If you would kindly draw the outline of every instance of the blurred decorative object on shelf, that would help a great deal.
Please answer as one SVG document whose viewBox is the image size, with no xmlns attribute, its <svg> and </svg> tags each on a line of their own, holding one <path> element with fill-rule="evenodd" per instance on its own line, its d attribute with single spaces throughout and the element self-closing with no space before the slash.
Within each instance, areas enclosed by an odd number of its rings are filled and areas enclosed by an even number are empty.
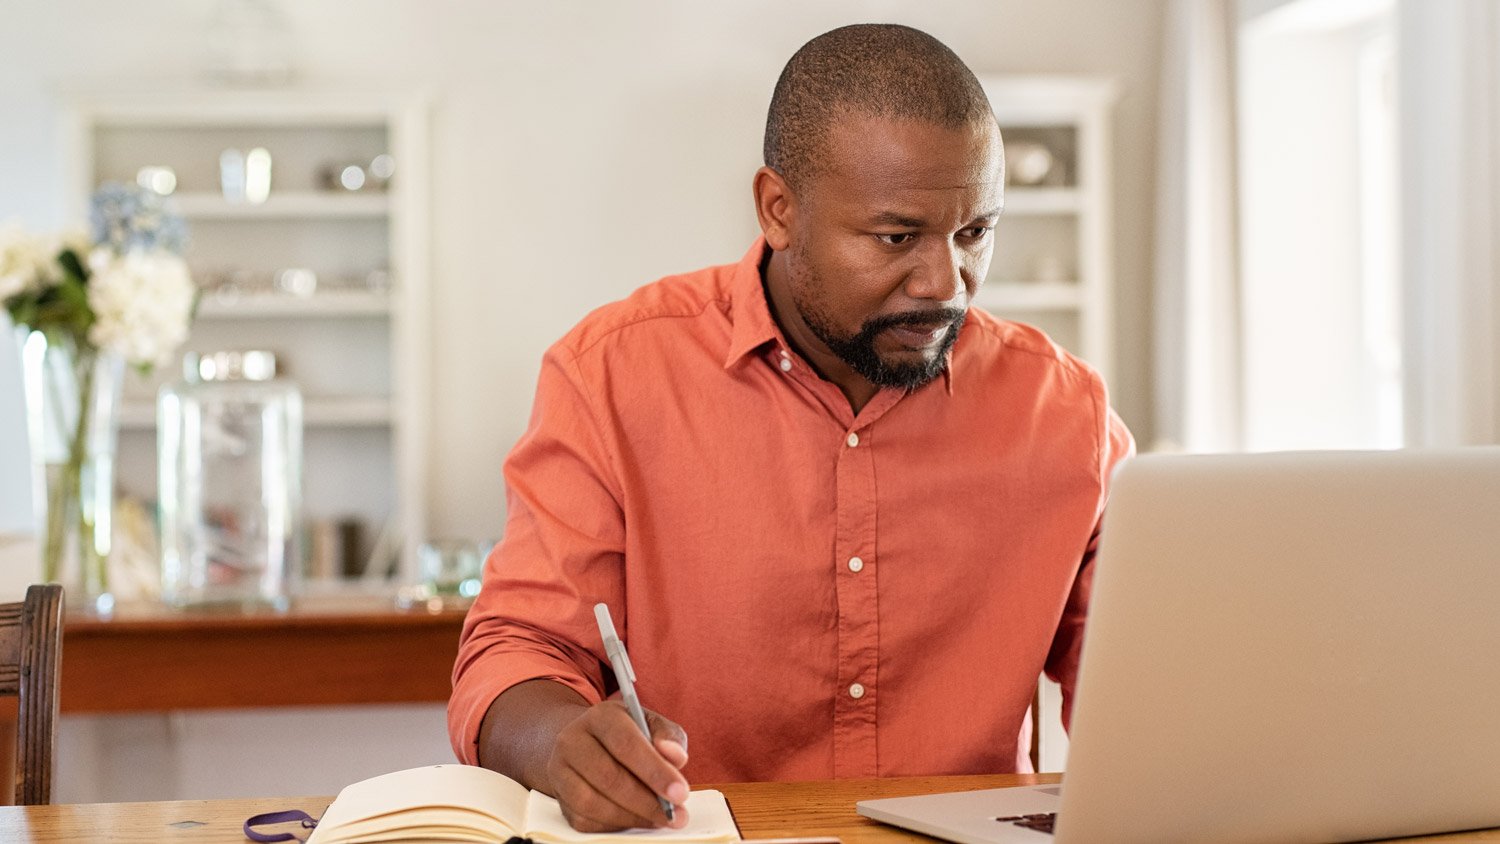
<svg viewBox="0 0 1500 844">
<path fill-rule="evenodd" d="M 395 160 L 391 155 L 383 153 L 374 157 L 369 163 L 344 161 L 327 163 L 320 167 L 318 174 L 319 181 L 324 189 L 336 192 L 386 191 L 395 172 Z"/>
<path fill-rule="evenodd" d="M 336 525 L 339 542 L 339 572 L 343 578 L 358 578 L 364 575 L 371 561 L 367 558 L 365 522 L 357 517 L 347 517 L 337 520 Z"/>
<path fill-rule="evenodd" d="M 245 200 L 252 204 L 263 204 L 270 197 L 272 160 L 269 151 L 261 147 L 253 148 L 245 157 Z"/>
<path fill-rule="evenodd" d="M 111 183 L 101 186 L 92 200 L 90 234 L 72 233 L 48 239 L 31 236 L 15 225 L 0 226 L 0 295 L 20 341 L 29 444 L 42 547 L 42 579 L 48 581 L 70 580 L 68 596 L 105 613 L 113 608 L 107 565 L 111 551 L 115 453 L 119 425 L 118 408 L 125 363 L 144 371 L 167 361 L 186 338 L 196 291 L 181 255 L 187 240 L 185 224 L 159 194 L 146 188 Z"/>
<path fill-rule="evenodd" d="M 292 53 L 292 33 L 283 15 L 271 0 L 220 0 L 209 23 L 207 38 L 207 70 L 210 77 L 225 84 L 254 86 L 286 84 L 293 78 Z"/>
<path fill-rule="evenodd" d="M 223 309 L 247 301 L 264 303 L 269 300 L 310 300 L 341 301 L 348 305 L 356 294 L 388 294 L 392 283 L 388 270 L 379 267 L 360 274 L 325 274 L 310 268 L 290 267 L 273 272 L 217 268 L 201 269 L 203 303 L 210 304 L 215 313 L 225 315 Z M 377 301 L 367 297 L 363 301 Z"/>
<path fill-rule="evenodd" d="M 162 196 L 169 196 L 175 191 L 177 184 L 176 174 L 172 167 L 165 166 L 145 166 L 138 170 L 136 180 L 138 185 Z"/>
<path fill-rule="evenodd" d="M 360 577 L 366 564 L 365 552 L 363 547 L 365 531 L 364 521 L 356 517 L 311 519 L 308 527 L 306 546 L 309 550 L 306 565 L 306 576 L 313 581 L 335 581 Z"/>
<path fill-rule="evenodd" d="M 324 164 L 319 171 L 319 180 L 324 189 L 337 192 L 358 192 L 366 188 L 367 180 L 364 168 L 358 164 L 338 163 L 340 164 Z"/>
<path fill-rule="evenodd" d="M 307 556 L 305 562 L 305 574 L 308 581 L 332 581 L 337 575 L 336 562 L 338 555 L 338 535 L 334 521 L 326 518 L 308 519 L 305 524 Z"/>
<path fill-rule="evenodd" d="M 470 600 L 478 594 L 484 562 L 491 545 L 468 539 L 434 539 L 422 543 L 418 550 L 418 576 L 422 599 L 430 600 L 435 598 L 451 602 Z"/>
<path fill-rule="evenodd" d="M 339 182 L 341 187 L 349 191 L 358 191 L 363 189 L 366 183 L 366 177 L 364 172 L 358 165 L 348 165 L 340 171 Z"/>
<path fill-rule="evenodd" d="M 255 350 L 185 356 L 183 380 L 162 387 L 158 397 L 158 461 L 163 600 L 177 606 L 208 605 L 286 607 L 301 572 L 302 404 L 299 389 L 289 380 L 276 378 L 276 358 L 271 352 Z"/>
<path fill-rule="evenodd" d="M 219 161 L 221 188 L 224 198 L 231 203 L 245 202 L 246 197 L 247 178 L 246 171 L 246 161 L 244 153 L 238 149 L 230 148 L 222 151 Z"/>
<path fill-rule="evenodd" d="M 383 153 L 373 158 L 367 170 L 373 187 L 384 190 L 388 185 L 395 172 L 395 159 L 389 154 Z"/>
<path fill-rule="evenodd" d="M 318 278 L 317 273 L 310 269 L 302 268 L 288 268 L 277 273 L 275 279 L 275 289 L 279 292 L 301 297 L 310 297 L 316 293 L 318 286 Z"/>
<path fill-rule="evenodd" d="M 234 302 L 243 296 L 256 293 L 254 274 L 243 270 L 224 271 L 220 270 L 211 270 L 203 274 L 204 280 L 201 286 L 204 294 L 222 302 Z"/>
<path fill-rule="evenodd" d="M 381 292 L 389 290 L 391 286 L 391 280 L 389 270 L 382 268 L 377 268 L 367 273 L 364 280 L 365 286 L 368 290 Z"/>
<path fill-rule="evenodd" d="M 1007 183 L 1011 185 L 1032 187 L 1044 184 L 1052 174 L 1056 162 L 1051 150 L 1044 144 L 1037 141 L 1019 138 L 1004 142 L 1004 153 Z"/>
</svg>

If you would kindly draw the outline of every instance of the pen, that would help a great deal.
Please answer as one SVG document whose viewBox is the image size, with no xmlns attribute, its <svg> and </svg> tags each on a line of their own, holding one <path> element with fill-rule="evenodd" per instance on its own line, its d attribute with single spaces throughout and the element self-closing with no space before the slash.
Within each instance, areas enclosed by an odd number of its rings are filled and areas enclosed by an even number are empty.
<svg viewBox="0 0 1500 844">
<path fill-rule="evenodd" d="M 606 653 L 628 711 L 650 744 L 651 733 L 633 684 L 636 676 L 624 645 L 618 637 L 607 605 L 602 602 L 595 604 L 594 611 Z M 659 803 L 669 821 L 676 820 L 672 803 L 664 797 L 658 796 Z"/>
</svg>

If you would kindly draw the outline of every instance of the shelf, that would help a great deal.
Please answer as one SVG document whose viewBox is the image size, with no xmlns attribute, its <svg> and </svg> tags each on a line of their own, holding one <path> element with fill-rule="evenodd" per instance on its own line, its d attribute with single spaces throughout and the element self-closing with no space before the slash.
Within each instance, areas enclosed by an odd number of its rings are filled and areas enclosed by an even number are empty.
<svg viewBox="0 0 1500 844">
<path fill-rule="evenodd" d="M 303 419 L 305 428 L 331 428 L 382 427 L 390 424 L 392 417 L 391 402 L 383 397 L 348 397 L 344 398 L 304 398 Z M 156 427 L 156 408 L 154 402 L 137 400 L 122 403 L 120 410 L 121 430 L 150 430 Z"/>
<path fill-rule="evenodd" d="M 62 114 L 73 217 L 87 214 L 88 189 L 104 180 L 131 182 L 143 166 L 172 167 L 180 181 L 168 201 L 186 219 L 190 243 L 186 259 L 204 288 L 191 331 L 190 349 L 271 349 L 286 362 L 303 394 L 303 425 L 318 475 L 303 478 L 306 490 L 325 509 L 374 525 L 390 524 L 403 575 L 412 579 L 417 544 L 426 536 L 428 407 L 423 399 L 431 372 L 427 313 L 430 225 L 429 190 L 428 102 L 420 93 L 332 90 L 227 91 L 203 89 L 165 90 L 128 83 L 119 89 L 73 91 Z M 118 483 L 126 493 L 148 500 L 157 497 L 155 385 L 175 376 L 166 366 L 151 379 L 130 379 L 121 409 Z M 223 150 L 263 147 L 274 153 L 273 180 L 265 203 L 229 202 L 220 191 L 218 163 Z M 327 189 L 322 180 L 329 167 L 372 160 L 389 153 L 399 165 L 393 182 L 353 192 Z M 299 296 L 274 286 L 278 272 L 296 268 L 312 269 L 320 281 L 309 295 Z"/>
<path fill-rule="evenodd" d="M 1033 188 L 1014 186 L 1006 188 L 1004 215 L 1059 215 L 1079 213 L 1083 206 L 1082 196 L 1078 188 Z"/>
<path fill-rule="evenodd" d="M 986 283 L 975 298 L 975 304 L 988 310 L 1005 311 L 1075 310 L 1083 307 L 1085 300 L 1078 284 L 1067 282 L 1012 282 Z"/>
<path fill-rule="evenodd" d="M 232 202 L 215 193 L 180 193 L 170 197 L 184 217 L 190 220 L 324 219 L 368 219 L 389 216 L 392 203 L 388 193 L 287 192 L 272 194 L 264 203 Z"/>
<path fill-rule="evenodd" d="M 240 295 L 209 292 L 204 294 L 197 313 L 199 319 L 246 319 L 284 317 L 307 317 L 311 318 L 384 316 L 390 314 L 391 306 L 389 293 L 360 290 L 336 290 L 303 297 L 287 294 L 259 293 Z"/>
<path fill-rule="evenodd" d="M 122 604 L 106 619 L 70 611 L 62 628 L 68 657 L 61 670 L 61 710 L 67 713 L 138 712 L 259 707 L 312 706 L 445 701 L 451 692 L 451 672 L 466 608 L 456 607 L 399 609 L 390 596 L 308 597 L 298 596 L 289 611 L 237 612 L 209 609 L 176 610 L 157 604 Z"/>
</svg>

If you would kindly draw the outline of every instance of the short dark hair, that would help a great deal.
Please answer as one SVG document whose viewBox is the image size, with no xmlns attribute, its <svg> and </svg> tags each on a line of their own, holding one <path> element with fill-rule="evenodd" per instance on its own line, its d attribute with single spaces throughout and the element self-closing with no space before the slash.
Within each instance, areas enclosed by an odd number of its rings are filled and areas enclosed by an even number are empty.
<svg viewBox="0 0 1500 844">
<path fill-rule="evenodd" d="M 791 57 L 777 81 L 769 109 L 764 140 L 764 162 L 795 187 L 819 170 L 819 153 L 832 125 L 840 118 L 851 115 L 918 120 L 956 128 L 984 119 L 994 120 L 991 106 L 977 78 L 955 53 L 932 36 L 908 26 L 889 24 L 859 24 L 838 28 L 812 39 Z"/>
</svg>

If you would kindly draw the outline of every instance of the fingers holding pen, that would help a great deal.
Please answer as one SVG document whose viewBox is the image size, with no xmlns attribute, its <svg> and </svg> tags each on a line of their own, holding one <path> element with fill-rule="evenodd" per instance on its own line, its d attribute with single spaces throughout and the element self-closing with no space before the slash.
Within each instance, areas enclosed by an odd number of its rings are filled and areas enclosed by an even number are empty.
<svg viewBox="0 0 1500 844">
<path fill-rule="evenodd" d="M 548 766 L 548 774 L 556 795 L 570 824 L 582 831 L 609 831 L 635 827 L 680 827 L 686 824 L 685 803 L 688 785 L 676 767 L 649 743 L 623 705 L 617 701 L 605 701 L 590 708 L 559 732 Z M 674 819 L 668 820 L 657 797 L 661 796 L 675 804 Z"/>
<path fill-rule="evenodd" d="M 556 767 L 551 773 L 552 783 L 565 818 L 573 828 L 583 832 L 610 832 L 631 828 L 647 828 L 661 826 L 665 820 L 648 817 L 626 808 L 609 796 L 607 787 L 601 788 L 575 769 L 564 764 Z M 660 812 L 653 802 L 649 811 L 659 816 Z"/>
<path fill-rule="evenodd" d="M 593 736 L 610 757 L 616 761 L 626 775 L 647 790 L 654 810 L 652 814 L 666 820 L 656 799 L 665 798 L 676 807 L 670 827 L 682 827 L 685 821 L 684 805 L 689 791 L 688 782 L 678 769 L 677 758 L 686 763 L 686 752 L 680 749 L 686 742 L 686 736 L 678 725 L 647 710 L 648 725 L 655 719 L 663 732 L 657 733 L 657 725 L 653 723 L 653 733 L 658 742 L 648 742 L 624 706 L 619 701 L 605 701 L 596 708 L 601 710 L 600 717 L 592 720 L 590 725 Z"/>
</svg>

